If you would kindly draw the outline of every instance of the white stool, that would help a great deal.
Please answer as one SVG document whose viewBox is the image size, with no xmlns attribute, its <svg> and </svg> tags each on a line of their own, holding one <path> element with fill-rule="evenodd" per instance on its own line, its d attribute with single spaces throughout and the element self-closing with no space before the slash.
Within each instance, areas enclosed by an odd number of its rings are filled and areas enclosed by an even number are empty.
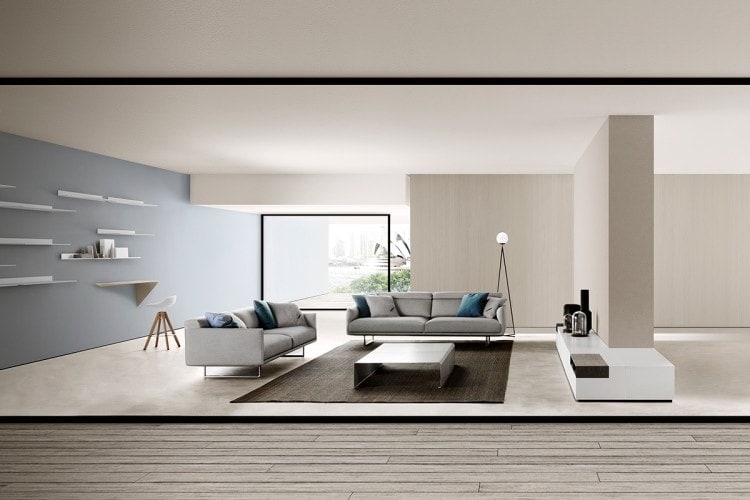
<svg viewBox="0 0 750 500">
<path fill-rule="evenodd" d="M 159 335 L 163 332 L 167 349 L 169 350 L 168 332 L 167 327 L 168 327 L 178 347 L 181 347 L 170 319 L 165 309 L 176 303 L 177 295 L 172 296 L 168 296 L 160 302 L 145 304 L 149 307 L 153 307 L 159 309 L 153 322 L 143 349 L 145 351 L 155 330 L 156 330 L 156 337 L 155 348 L 158 348 Z"/>
</svg>

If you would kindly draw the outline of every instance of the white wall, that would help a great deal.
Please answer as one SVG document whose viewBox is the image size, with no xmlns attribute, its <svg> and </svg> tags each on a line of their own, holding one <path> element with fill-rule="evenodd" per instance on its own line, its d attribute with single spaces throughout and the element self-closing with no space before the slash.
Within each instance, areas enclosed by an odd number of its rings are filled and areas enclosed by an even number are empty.
<svg viewBox="0 0 750 500">
<path fill-rule="evenodd" d="M 314 296 L 326 293 L 328 288 L 328 261 L 329 227 L 328 217 L 302 216 L 304 217 L 284 216 L 282 217 L 264 217 L 264 237 L 263 241 L 264 265 L 263 296 L 265 300 L 276 302 L 285 302 Z"/>
<path fill-rule="evenodd" d="M 574 230 L 573 247 L 574 264 L 573 281 L 573 303 L 580 303 L 580 289 L 590 290 L 590 308 L 592 312 L 593 327 L 606 342 L 609 334 L 609 158 L 609 119 L 599 130 L 575 167 L 573 183 L 573 226 Z"/>
<path fill-rule="evenodd" d="M 303 174 L 266 175 L 262 174 L 194 174 L 190 176 L 191 182 L 190 199 L 192 204 L 207 205 L 240 205 L 263 206 L 290 205 L 318 205 L 322 206 L 341 205 L 345 206 L 362 205 L 382 206 L 397 205 L 408 205 L 409 178 L 405 175 L 393 174 L 323 174 L 319 175 Z"/>
</svg>

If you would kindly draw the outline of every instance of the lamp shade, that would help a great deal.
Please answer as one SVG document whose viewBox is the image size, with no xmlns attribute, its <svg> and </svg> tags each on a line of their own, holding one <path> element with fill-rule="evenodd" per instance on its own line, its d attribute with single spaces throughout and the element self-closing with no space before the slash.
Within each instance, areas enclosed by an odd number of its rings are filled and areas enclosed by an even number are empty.
<svg viewBox="0 0 750 500">
<path fill-rule="evenodd" d="M 501 233 L 498 233 L 496 238 L 497 242 L 498 243 L 502 245 L 506 244 L 509 240 L 508 234 L 504 232 L 499 232 Z"/>
</svg>

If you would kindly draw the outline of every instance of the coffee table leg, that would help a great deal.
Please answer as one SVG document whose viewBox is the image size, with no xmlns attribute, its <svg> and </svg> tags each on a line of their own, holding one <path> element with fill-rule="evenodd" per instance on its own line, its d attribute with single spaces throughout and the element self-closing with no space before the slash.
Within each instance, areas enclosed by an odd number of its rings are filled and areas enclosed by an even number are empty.
<svg viewBox="0 0 750 500">
<path fill-rule="evenodd" d="M 381 363 L 354 363 L 354 387 L 356 388 L 377 371 L 377 370 L 384 365 Z"/>
<path fill-rule="evenodd" d="M 451 349 L 447 356 L 441 361 L 439 365 L 440 375 L 440 383 L 438 387 L 441 388 L 445 385 L 454 367 L 455 363 L 455 349 Z"/>
</svg>

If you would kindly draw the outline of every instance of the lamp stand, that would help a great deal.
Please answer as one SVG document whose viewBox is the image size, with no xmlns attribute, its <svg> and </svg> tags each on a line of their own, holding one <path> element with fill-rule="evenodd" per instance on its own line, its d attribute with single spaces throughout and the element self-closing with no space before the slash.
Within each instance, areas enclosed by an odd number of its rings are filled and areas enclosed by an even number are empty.
<svg viewBox="0 0 750 500">
<path fill-rule="evenodd" d="M 497 288 L 496 292 L 500 292 L 500 282 L 503 269 L 503 264 L 505 264 L 505 277 L 506 285 L 508 292 L 508 301 L 510 309 L 512 326 L 513 330 L 513 336 L 515 336 L 515 323 L 513 315 L 512 303 L 508 277 L 507 270 L 507 262 L 505 257 L 504 248 L 504 244 L 501 244 L 501 251 L 499 267 L 498 273 Z"/>
</svg>

